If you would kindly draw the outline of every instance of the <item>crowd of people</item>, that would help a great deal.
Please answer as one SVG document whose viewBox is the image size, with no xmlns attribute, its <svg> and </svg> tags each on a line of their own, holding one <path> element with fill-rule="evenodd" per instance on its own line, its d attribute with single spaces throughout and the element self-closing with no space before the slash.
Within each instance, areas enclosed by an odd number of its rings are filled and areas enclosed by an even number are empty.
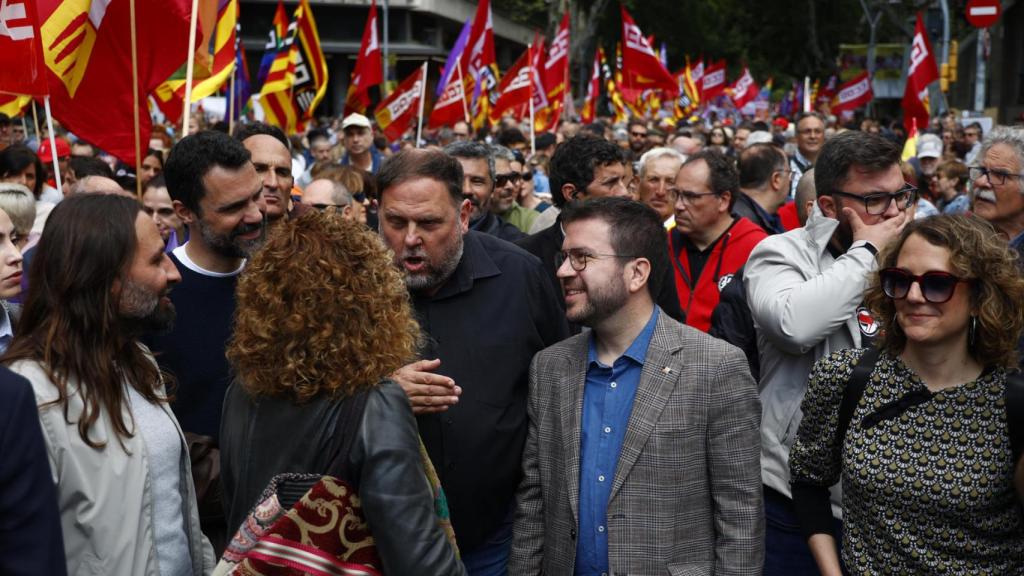
<svg viewBox="0 0 1024 576">
<path fill-rule="evenodd" d="M 557 131 L 533 136 L 512 119 L 476 134 L 464 121 L 415 141 L 386 142 L 361 113 L 325 122 L 296 137 L 261 122 L 210 125 L 196 117 L 194 132 L 177 139 L 159 126 L 137 172 L 70 134 L 34 140 L 0 117 L 0 517 L 0 574 L 204 575 L 209 574 L 579 574 L 1024 574 L 1024 378 L 1019 373 L 1024 347 L 1024 127 L 983 127 L 944 114 L 914 141 L 870 118 L 852 127 L 810 111 L 792 119 L 733 122 L 708 119 L 676 127 L 653 121 L 562 123 Z"/>
</svg>

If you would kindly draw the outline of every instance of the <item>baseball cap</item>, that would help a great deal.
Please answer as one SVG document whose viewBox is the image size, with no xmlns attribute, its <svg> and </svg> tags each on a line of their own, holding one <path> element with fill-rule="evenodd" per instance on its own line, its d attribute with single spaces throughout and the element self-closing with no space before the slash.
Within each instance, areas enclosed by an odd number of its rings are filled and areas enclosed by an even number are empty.
<svg viewBox="0 0 1024 576">
<path fill-rule="evenodd" d="M 942 153 L 942 142 L 937 136 L 929 134 L 921 136 L 917 144 L 917 158 L 940 158 Z"/>
<path fill-rule="evenodd" d="M 51 143 L 49 139 L 45 139 L 40 145 L 38 149 L 38 155 L 41 161 L 46 162 L 52 162 L 53 158 L 51 147 Z M 66 139 L 58 137 L 56 139 L 56 144 L 57 158 L 62 158 L 70 156 L 71 152 L 70 146 Z"/>
<path fill-rule="evenodd" d="M 371 125 L 369 120 L 366 116 L 357 113 L 353 113 L 343 119 L 341 128 L 344 130 L 350 127 L 360 127 L 370 129 Z"/>
</svg>

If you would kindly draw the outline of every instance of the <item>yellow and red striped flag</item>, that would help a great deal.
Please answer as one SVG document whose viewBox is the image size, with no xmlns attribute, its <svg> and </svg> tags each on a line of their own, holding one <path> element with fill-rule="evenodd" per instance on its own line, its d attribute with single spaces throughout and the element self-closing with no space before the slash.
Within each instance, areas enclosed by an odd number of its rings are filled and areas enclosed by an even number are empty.
<svg viewBox="0 0 1024 576">
<path fill-rule="evenodd" d="M 312 118 L 316 108 L 326 92 L 328 73 L 315 22 L 308 0 L 301 0 L 290 26 L 286 47 L 279 52 L 272 63 L 260 95 L 260 101 L 268 123 L 280 126 L 288 135 L 304 131 L 306 122 Z"/>
<path fill-rule="evenodd" d="M 212 57 L 209 69 L 202 71 L 203 78 L 193 84 L 190 100 L 194 103 L 217 92 L 225 85 L 235 68 L 236 54 L 236 32 L 239 14 L 239 0 L 219 0 L 215 25 L 209 39 Z M 170 121 L 177 122 L 181 117 L 184 107 L 185 88 L 186 81 L 183 69 L 157 87 L 152 94 L 159 108 Z M 197 63 L 201 59 L 197 56 Z"/>
</svg>

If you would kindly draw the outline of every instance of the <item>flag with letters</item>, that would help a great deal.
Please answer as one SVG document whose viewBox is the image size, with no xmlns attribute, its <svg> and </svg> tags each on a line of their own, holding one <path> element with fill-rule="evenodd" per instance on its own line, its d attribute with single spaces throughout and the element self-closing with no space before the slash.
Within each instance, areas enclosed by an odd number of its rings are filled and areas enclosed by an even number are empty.
<svg viewBox="0 0 1024 576">
<path fill-rule="evenodd" d="M 928 92 L 929 85 L 934 81 L 939 79 L 939 75 L 934 54 L 920 13 L 918 13 L 916 22 L 915 31 L 911 46 L 910 61 L 904 95 L 902 101 L 905 128 L 909 132 L 913 124 L 911 120 L 916 120 L 916 124 L 919 128 L 928 126 L 930 118 L 930 106 Z"/>
<path fill-rule="evenodd" d="M 6 94 L 42 96 L 48 94 L 47 77 L 37 12 L 34 0 L 4 0 L 0 9 L 0 91 Z"/>
<path fill-rule="evenodd" d="M 383 101 L 378 106 L 374 114 L 378 125 L 389 141 L 394 141 L 400 138 L 409 127 L 411 121 L 417 117 L 420 103 L 425 85 L 424 68 L 421 66 L 412 74 L 402 81 L 394 91 Z"/>
<path fill-rule="evenodd" d="M 355 66 L 349 84 L 344 110 L 346 116 L 352 113 L 365 114 L 366 110 L 370 103 L 368 91 L 371 87 L 379 85 L 383 81 L 382 52 L 378 41 L 376 0 L 372 0 Z"/>
</svg>

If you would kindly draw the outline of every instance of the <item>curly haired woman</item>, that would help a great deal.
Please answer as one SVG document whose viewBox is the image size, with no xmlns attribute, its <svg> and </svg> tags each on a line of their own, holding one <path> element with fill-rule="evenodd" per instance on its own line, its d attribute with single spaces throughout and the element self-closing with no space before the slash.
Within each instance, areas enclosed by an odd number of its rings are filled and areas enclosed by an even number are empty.
<svg viewBox="0 0 1024 576">
<path fill-rule="evenodd" d="M 238 377 L 226 394 L 221 432 L 222 475 L 229 527 L 238 528 L 274 475 L 286 472 L 327 474 L 336 432 L 345 429 L 345 402 L 359 394 L 366 394 L 365 406 L 348 459 L 349 480 L 357 487 L 363 513 L 374 539 L 384 574 L 464 574 L 464 569 L 437 518 L 420 451 L 419 436 L 409 403 L 400 386 L 385 377 L 413 358 L 419 335 L 402 278 L 376 234 L 360 225 L 329 214 L 311 213 L 281 225 L 249 264 L 239 281 L 235 333 L 226 353 Z"/>
<path fill-rule="evenodd" d="M 842 561 L 853 574 L 1020 574 L 1024 569 L 1024 521 L 1013 481 L 1018 464 L 1012 456 L 1005 397 L 1009 373 L 1017 367 L 1016 343 L 1024 325 L 1024 285 L 1014 253 L 992 227 L 978 217 L 941 215 L 911 222 L 881 257 L 881 267 L 864 297 L 875 318 L 883 321 L 878 356 L 844 434 L 838 431 L 843 395 L 864 350 L 843 350 L 816 363 L 802 406 L 803 416 L 790 460 L 794 501 L 822 575 L 840 574 L 839 559 L 832 536 L 827 488 L 842 479 L 844 523 Z"/>
</svg>

